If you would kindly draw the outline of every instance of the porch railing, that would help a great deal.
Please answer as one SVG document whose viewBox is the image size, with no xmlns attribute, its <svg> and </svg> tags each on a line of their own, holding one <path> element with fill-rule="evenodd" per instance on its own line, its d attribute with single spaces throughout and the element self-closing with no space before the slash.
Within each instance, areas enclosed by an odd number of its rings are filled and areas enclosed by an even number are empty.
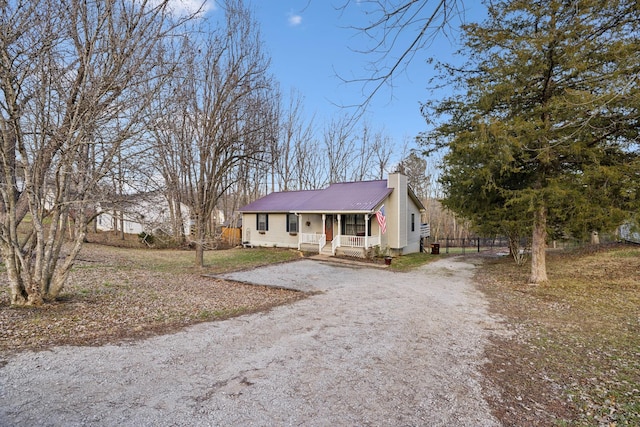
<svg viewBox="0 0 640 427">
<path fill-rule="evenodd" d="M 341 235 L 339 238 L 335 237 L 332 242 L 332 254 L 335 255 L 337 247 L 348 247 L 365 248 L 365 237 L 363 236 Z M 318 251 L 321 252 L 323 247 L 326 245 L 326 235 L 318 233 L 299 233 L 299 243 L 298 248 L 299 250 L 302 244 L 309 244 L 318 245 Z M 380 236 L 369 236 L 366 241 L 367 244 L 366 249 L 380 244 Z"/>
<path fill-rule="evenodd" d="M 355 247 L 365 248 L 365 236 L 340 235 L 340 246 Z M 372 247 L 380 244 L 380 236 L 370 236 L 366 239 L 367 247 Z"/>
<path fill-rule="evenodd" d="M 300 245 L 305 244 L 311 244 L 318 245 L 320 252 L 326 243 L 326 235 L 317 233 L 300 233 L 299 242 L 299 248 L 300 250 Z"/>
</svg>

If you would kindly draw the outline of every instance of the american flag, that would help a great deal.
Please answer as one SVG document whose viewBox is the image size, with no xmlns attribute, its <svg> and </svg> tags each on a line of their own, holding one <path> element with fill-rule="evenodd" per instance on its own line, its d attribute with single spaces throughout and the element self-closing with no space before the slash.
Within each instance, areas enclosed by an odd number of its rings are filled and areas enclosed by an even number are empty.
<svg viewBox="0 0 640 427">
<path fill-rule="evenodd" d="M 386 233 L 386 220 L 384 210 L 384 205 L 382 205 L 380 209 L 376 212 L 376 217 L 382 233 Z"/>
</svg>

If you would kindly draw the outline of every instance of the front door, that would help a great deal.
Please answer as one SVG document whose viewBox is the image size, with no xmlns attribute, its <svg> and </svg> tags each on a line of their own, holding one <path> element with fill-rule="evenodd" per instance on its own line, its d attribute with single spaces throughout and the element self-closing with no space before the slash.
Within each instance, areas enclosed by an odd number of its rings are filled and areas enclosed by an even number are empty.
<svg viewBox="0 0 640 427">
<path fill-rule="evenodd" d="M 330 243 L 333 239 L 333 216 L 331 215 L 326 215 L 325 224 L 325 229 L 326 241 Z"/>
</svg>

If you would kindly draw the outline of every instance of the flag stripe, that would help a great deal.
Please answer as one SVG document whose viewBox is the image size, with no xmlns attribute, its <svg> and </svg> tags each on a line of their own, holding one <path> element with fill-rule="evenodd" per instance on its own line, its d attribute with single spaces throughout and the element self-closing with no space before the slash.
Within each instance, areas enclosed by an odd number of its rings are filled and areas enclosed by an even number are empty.
<svg viewBox="0 0 640 427">
<path fill-rule="evenodd" d="M 386 233 L 386 218 L 384 212 L 384 206 L 382 206 L 376 213 L 376 218 L 380 227 L 382 234 Z"/>
</svg>

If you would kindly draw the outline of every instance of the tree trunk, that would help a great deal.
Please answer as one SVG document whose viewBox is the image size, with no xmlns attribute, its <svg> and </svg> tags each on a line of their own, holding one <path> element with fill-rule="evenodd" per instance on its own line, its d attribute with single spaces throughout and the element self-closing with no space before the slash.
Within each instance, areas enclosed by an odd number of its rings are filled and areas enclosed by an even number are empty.
<svg viewBox="0 0 640 427">
<path fill-rule="evenodd" d="M 204 247 L 205 227 L 205 223 L 203 215 L 196 215 L 196 266 L 200 268 L 204 266 Z"/>
<path fill-rule="evenodd" d="M 27 301 L 28 295 L 21 279 L 19 269 L 19 262 L 16 258 L 13 247 L 3 245 L 2 254 L 9 281 L 10 291 L 10 303 L 14 306 L 19 306 L 26 305 Z"/>
<path fill-rule="evenodd" d="M 531 274 L 529 282 L 535 284 L 540 284 L 548 281 L 546 270 L 546 239 L 547 235 L 546 228 L 547 217 L 545 205 L 538 207 L 534 214 L 534 219 L 531 252 Z"/>
<path fill-rule="evenodd" d="M 56 269 L 51 279 L 51 282 L 49 286 L 49 290 L 46 296 L 46 299 L 52 301 L 58 297 L 67 281 L 72 268 L 83 246 L 86 235 L 86 227 L 83 222 L 75 226 L 75 230 L 76 238 L 70 254 L 66 258 L 63 265 L 60 268 Z M 83 217 L 81 221 L 86 221 Z"/>
<path fill-rule="evenodd" d="M 509 243 L 509 248 L 510 256 L 513 258 L 516 265 L 521 266 L 525 263 L 526 259 L 526 248 L 521 248 L 520 241 L 520 234 L 516 232 L 507 232 L 508 239 Z"/>
</svg>

